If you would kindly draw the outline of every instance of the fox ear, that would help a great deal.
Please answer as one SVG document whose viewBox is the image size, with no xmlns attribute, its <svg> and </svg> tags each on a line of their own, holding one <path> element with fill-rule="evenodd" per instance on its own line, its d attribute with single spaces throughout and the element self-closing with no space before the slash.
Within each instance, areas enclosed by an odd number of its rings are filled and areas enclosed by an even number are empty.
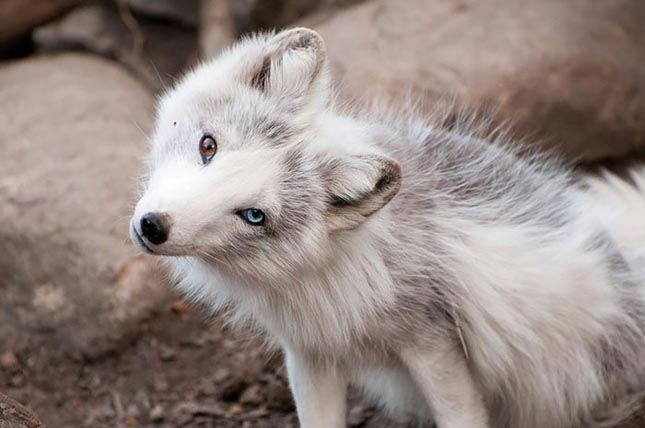
<svg viewBox="0 0 645 428">
<path fill-rule="evenodd" d="M 379 155 L 360 155 L 326 161 L 323 166 L 323 178 L 328 195 L 329 207 L 327 215 L 327 221 L 332 231 L 347 230 L 355 228 L 364 222 L 367 218 L 381 209 L 398 193 L 401 185 L 401 170 L 399 164 L 393 160 Z"/>
<path fill-rule="evenodd" d="M 326 96 L 328 83 L 326 50 L 323 39 L 317 32 L 306 28 L 295 28 L 277 33 L 269 42 L 268 52 L 258 62 L 251 73 L 250 84 L 261 91 L 293 105 L 294 110 L 304 106 L 310 100 Z"/>
</svg>

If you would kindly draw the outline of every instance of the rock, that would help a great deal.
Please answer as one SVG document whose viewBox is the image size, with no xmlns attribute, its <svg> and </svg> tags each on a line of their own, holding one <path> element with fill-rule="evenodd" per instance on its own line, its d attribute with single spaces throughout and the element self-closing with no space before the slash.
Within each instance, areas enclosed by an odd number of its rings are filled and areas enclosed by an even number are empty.
<svg viewBox="0 0 645 428">
<path fill-rule="evenodd" d="M 225 368 L 221 367 L 217 369 L 216 369 L 214 373 L 213 378 L 214 382 L 219 384 L 227 380 L 230 376 L 231 375 L 230 370 L 229 370 Z"/>
<path fill-rule="evenodd" d="M 79 7 L 60 20 L 43 26 L 34 31 L 33 38 L 36 49 L 42 53 L 52 53 L 71 49 L 91 52 L 109 58 L 114 58 L 125 65 L 143 79 L 148 86 L 156 91 L 160 91 L 166 86 L 172 83 L 175 77 L 188 66 L 196 62 L 197 48 L 197 33 L 193 27 L 181 25 L 174 21 L 163 21 L 145 16 L 130 16 L 131 20 L 125 20 L 112 3 L 98 3 Z M 181 11 L 190 3 L 174 2 Z"/>
<path fill-rule="evenodd" d="M 44 52 L 67 49 L 87 50 L 102 56 L 115 56 L 121 44 L 127 45 L 128 50 L 132 48 L 132 36 L 125 25 L 118 16 L 115 9 L 99 4 L 90 4 L 76 9 L 61 19 L 36 29 L 33 34 L 34 43 L 39 51 Z"/>
<path fill-rule="evenodd" d="M 239 1 L 231 2 L 232 12 L 234 16 L 236 27 L 240 33 L 244 33 L 263 29 L 280 28 L 285 26 L 304 16 L 308 13 L 325 4 L 330 4 L 334 0 L 243 0 Z"/>
<path fill-rule="evenodd" d="M 184 402 L 183 402 L 178 404 L 175 409 L 175 412 L 179 412 L 186 413 L 193 415 L 213 416 L 215 417 L 222 416 L 226 416 L 226 411 L 219 406 L 219 404 L 213 403 Z"/>
<path fill-rule="evenodd" d="M 31 30 L 40 25 L 61 16 L 82 2 L 84 0 L 3 0 L 0 9 L 0 47 L 5 47 L 31 32 Z"/>
<path fill-rule="evenodd" d="M 217 392 L 217 385 L 211 379 L 207 378 L 201 378 L 198 383 L 197 390 L 198 396 L 205 397 L 214 397 Z"/>
<path fill-rule="evenodd" d="M 4 291 L 0 304 L 0 348 L 14 349 L 27 340 L 54 344 L 63 351 L 91 358 L 113 349 L 136 334 L 142 321 L 169 302 L 169 292 L 158 275 L 159 270 L 153 258 L 140 255 L 128 239 L 128 222 L 141 157 L 146 150 L 145 131 L 151 125 L 153 100 L 149 92 L 113 63 L 86 55 L 66 54 L 6 63 L 0 70 L 0 138 L 4 153 L 0 161 L 0 264 L 0 288 Z"/>
<path fill-rule="evenodd" d="M 297 20 L 315 11 L 322 11 L 326 13 L 330 11 L 336 11 L 354 4 L 359 3 L 366 0 L 238 0 L 231 3 L 231 9 L 234 20 L 237 33 L 241 34 L 260 30 L 275 29 L 283 28 L 292 24 Z"/>
<path fill-rule="evenodd" d="M 155 405 L 150 411 L 148 416 L 149 418 L 152 422 L 158 422 L 162 421 L 165 417 L 165 415 L 164 408 L 160 405 Z"/>
<path fill-rule="evenodd" d="M 234 416 L 242 414 L 243 410 L 242 406 L 241 406 L 238 404 L 233 404 L 229 409 L 229 413 Z"/>
<path fill-rule="evenodd" d="M 226 0 L 201 0 L 199 45 L 202 57 L 207 58 L 215 56 L 234 41 L 236 36 L 263 30 L 270 30 L 283 28 L 293 24 L 297 20 L 315 11 L 320 11 L 325 14 L 331 14 L 348 6 L 365 0 L 238 0 L 234 1 Z"/>
<path fill-rule="evenodd" d="M 125 4 L 134 12 L 138 14 L 151 17 L 157 19 L 175 22 L 186 26 L 195 27 L 198 21 L 198 0 L 184 0 L 180 1 L 172 0 L 124 0 Z"/>
<path fill-rule="evenodd" d="M 175 350 L 170 346 L 165 345 L 161 345 L 159 348 L 159 355 L 161 360 L 166 362 L 171 361 L 172 361 L 176 358 L 177 354 Z"/>
<path fill-rule="evenodd" d="M 262 388 L 258 384 L 254 384 L 245 389 L 240 395 L 239 401 L 241 404 L 254 405 L 258 405 L 264 402 L 265 398 Z"/>
<path fill-rule="evenodd" d="M 170 389 L 170 385 L 167 380 L 163 377 L 159 377 L 155 378 L 153 382 L 153 390 L 158 393 L 165 393 L 169 391 Z"/>
<path fill-rule="evenodd" d="M 0 427 L 21 428 L 46 428 L 46 426 L 30 411 L 19 403 L 0 393 Z"/>
<path fill-rule="evenodd" d="M 18 359 L 15 353 L 11 350 L 7 350 L 0 355 L 0 366 L 4 369 L 8 371 L 14 371 L 19 368 L 20 364 Z"/>
<path fill-rule="evenodd" d="M 645 3 L 641 0 L 619 0 L 610 2 L 579 0 L 550 0 L 523 2 L 508 0 L 463 0 L 456 2 L 437 0 L 372 0 L 347 9 L 332 16 L 322 14 L 307 18 L 300 24 L 314 27 L 325 38 L 335 74 L 352 95 L 385 93 L 389 95 L 426 94 L 431 104 L 443 95 L 454 96 L 466 105 L 489 104 L 498 108 L 501 119 L 512 119 L 518 132 L 574 158 L 593 159 L 622 155 L 645 146 Z"/>
</svg>

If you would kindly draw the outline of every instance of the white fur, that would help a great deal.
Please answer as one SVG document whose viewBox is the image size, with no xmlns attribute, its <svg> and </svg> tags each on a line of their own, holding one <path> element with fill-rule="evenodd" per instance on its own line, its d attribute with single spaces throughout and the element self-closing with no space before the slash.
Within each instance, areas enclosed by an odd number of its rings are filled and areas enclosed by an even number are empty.
<svg viewBox="0 0 645 428">
<path fill-rule="evenodd" d="M 162 99 L 151 151 L 149 180 L 133 216 L 131 232 L 140 235 L 139 220 L 146 212 L 161 212 L 173 219 L 168 242 L 148 248 L 168 257 L 180 289 L 192 298 L 229 311 L 233 320 L 252 322 L 283 346 L 301 424 L 306 428 L 343 427 L 346 383 L 354 383 L 389 410 L 415 414 L 423 421 L 430 421 L 433 413 L 440 428 L 475 427 L 578 427 L 626 396 L 645 389 L 643 340 L 644 270 L 637 267 L 645 242 L 645 198 L 642 192 L 610 176 L 590 180 L 589 190 L 575 182 L 568 171 L 536 155 L 525 159 L 498 140 L 484 143 L 459 125 L 448 131 L 411 115 L 344 111 L 333 103 L 322 40 L 310 30 L 299 29 L 247 39 L 217 59 L 195 69 Z M 234 212 L 260 206 L 278 228 L 271 234 L 245 224 Z M 216 133 L 220 149 L 209 165 L 201 165 L 196 143 L 204 132 Z M 284 141 L 272 141 L 263 133 L 268 124 L 286 124 Z M 642 185 L 645 175 L 641 170 L 633 177 Z M 261 66 L 270 59 L 267 78 Z M 621 363 L 613 367 L 612 352 Z"/>
<path fill-rule="evenodd" d="M 344 374 L 331 370 L 322 370 L 318 368 L 308 367 L 308 361 L 304 360 L 297 354 L 287 352 L 285 357 L 287 369 L 290 376 L 290 385 L 295 397 L 300 422 L 302 426 L 314 428 L 340 428 L 345 427 L 346 399 L 347 381 Z"/>
<path fill-rule="evenodd" d="M 467 362 L 456 351 L 453 344 L 436 341 L 432 349 L 428 351 L 417 348 L 402 350 L 402 358 L 430 406 L 436 424 L 441 427 L 460 427 L 483 428 L 488 427 L 488 419 L 482 396 L 466 366 Z"/>
</svg>

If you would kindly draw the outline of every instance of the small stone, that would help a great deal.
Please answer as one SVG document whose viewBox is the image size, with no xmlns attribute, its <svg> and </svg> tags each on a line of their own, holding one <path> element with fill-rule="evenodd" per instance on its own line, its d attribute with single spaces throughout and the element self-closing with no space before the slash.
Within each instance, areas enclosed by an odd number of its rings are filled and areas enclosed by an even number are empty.
<svg viewBox="0 0 645 428">
<path fill-rule="evenodd" d="M 216 403 L 203 403 L 191 401 L 179 403 L 176 407 L 176 411 L 183 413 L 190 414 L 194 416 L 205 416 L 218 417 L 225 416 L 226 412 Z"/>
<path fill-rule="evenodd" d="M 125 414 L 130 417 L 135 417 L 139 416 L 141 412 L 140 412 L 139 408 L 135 403 L 128 405 L 125 410 Z"/>
<path fill-rule="evenodd" d="M 269 413 L 268 409 L 265 407 L 261 407 L 254 410 L 249 411 L 245 413 L 245 417 L 250 419 L 254 419 L 266 417 Z"/>
<path fill-rule="evenodd" d="M 138 405 L 137 406 L 143 410 L 141 411 L 149 410 L 151 407 L 150 399 L 149 399 L 148 395 L 145 390 L 141 389 L 140 389 L 135 392 L 134 398 L 134 402 Z"/>
<path fill-rule="evenodd" d="M 214 383 L 211 379 L 202 379 L 199 383 L 198 390 L 199 394 L 204 395 L 202 396 L 210 397 L 215 395 L 217 391 L 217 389 Z"/>
<path fill-rule="evenodd" d="M 233 415 L 237 415 L 241 414 L 243 410 L 241 405 L 237 404 L 233 404 L 229 409 L 229 413 Z"/>
<path fill-rule="evenodd" d="M 172 348 L 168 346 L 164 345 L 161 345 L 159 349 L 159 354 L 162 361 L 171 361 L 175 359 L 176 357 L 176 351 Z"/>
<path fill-rule="evenodd" d="M 206 339 L 199 337 L 194 338 L 190 337 L 188 337 L 180 340 L 179 345 L 183 347 L 192 348 L 199 348 L 203 347 L 206 343 Z"/>
<path fill-rule="evenodd" d="M 19 387 L 23 386 L 24 382 L 24 377 L 20 375 L 15 375 L 11 377 L 10 381 L 10 385 L 14 387 Z"/>
<path fill-rule="evenodd" d="M 165 379 L 161 378 L 158 378 L 154 380 L 153 384 L 153 388 L 155 392 L 160 393 L 164 393 L 168 391 L 169 389 L 169 384 Z"/>
<path fill-rule="evenodd" d="M 19 368 L 19 363 L 18 359 L 16 355 L 13 351 L 9 350 L 3 353 L 0 357 L 0 364 L 3 369 L 11 371 Z"/>
<path fill-rule="evenodd" d="M 215 371 L 215 372 L 213 376 L 213 380 L 217 383 L 220 383 L 224 381 L 230 377 L 230 371 L 224 368 L 220 368 Z"/>
<path fill-rule="evenodd" d="M 262 403 L 264 400 L 264 395 L 259 385 L 255 384 L 248 387 L 241 393 L 239 401 L 243 404 L 257 405 Z"/>
<path fill-rule="evenodd" d="M 150 410 L 149 415 L 149 419 L 154 422 L 158 422 L 162 421 L 165 417 L 164 413 L 164 409 L 161 405 L 157 404 Z"/>
</svg>

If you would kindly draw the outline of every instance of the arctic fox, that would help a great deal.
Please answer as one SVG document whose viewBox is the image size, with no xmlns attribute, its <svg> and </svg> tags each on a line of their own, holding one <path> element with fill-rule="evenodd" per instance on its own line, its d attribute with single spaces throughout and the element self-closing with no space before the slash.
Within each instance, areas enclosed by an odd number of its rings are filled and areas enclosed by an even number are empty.
<svg viewBox="0 0 645 428">
<path fill-rule="evenodd" d="M 422 423 L 435 423 L 440 428 L 518 427 L 537 428 L 579 427 L 594 424 L 616 403 L 625 414 L 645 389 L 645 293 L 644 256 L 645 198 L 637 186 L 611 177 L 579 182 L 568 169 L 539 156 L 525 155 L 495 141 L 486 141 L 456 129 L 442 129 L 418 118 L 345 111 L 334 100 L 324 42 L 315 31 L 300 28 L 252 36 L 187 74 L 161 99 L 149 157 L 149 174 L 129 227 L 133 242 L 146 253 L 166 256 L 183 292 L 216 308 L 227 307 L 235 320 L 253 321 L 282 347 L 301 426 L 308 428 L 345 427 L 347 385 L 354 384 L 389 411 L 416 414 Z M 644 172 L 635 172 L 634 179 L 643 184 Z"/>
</svg>

